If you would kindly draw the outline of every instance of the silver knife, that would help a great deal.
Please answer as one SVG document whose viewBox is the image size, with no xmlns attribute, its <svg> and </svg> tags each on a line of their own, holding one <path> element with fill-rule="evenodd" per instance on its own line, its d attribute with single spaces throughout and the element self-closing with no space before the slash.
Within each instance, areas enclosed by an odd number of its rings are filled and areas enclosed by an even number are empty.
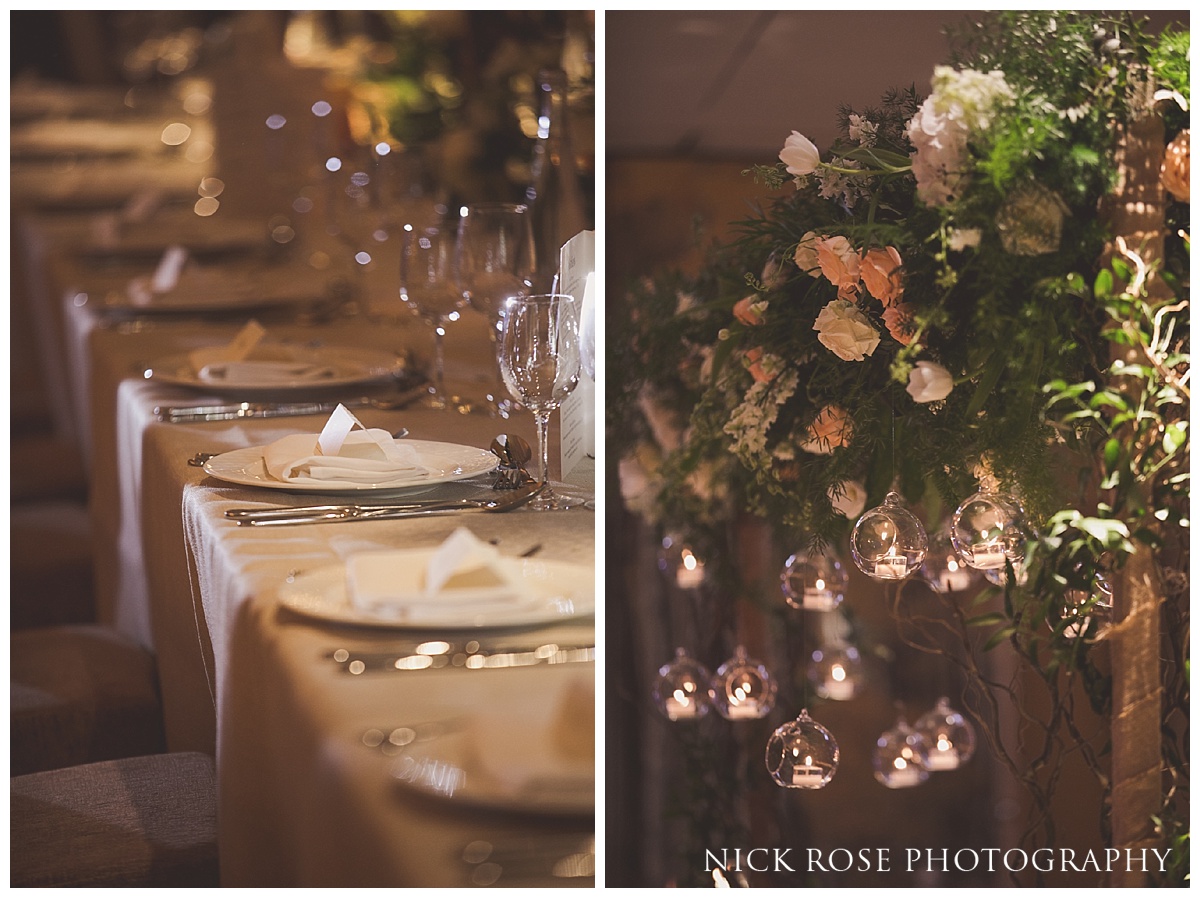
<svg viewBox="0 0 1200 898">
<path fill-rule="evenodd" d="M 336 407 L 336 403 L 303 402 L 291 403 L 261 403 L 241 402 L 243 403 L 202 406 L 156 407 L 154 411 L 157 420 L 169 423 L 189 423 L 232 420 L 243 418 L 265 418 L 308 415 L 332 412 Z"/>
<path fill-rule="evenodd" d="M 546 484 L 530 484 L 520 489 L 500 492 L 486 498 L 467 498 L 424 501 L 383 505 L 334 505 L 306 506 L 262 509 L 254 508 L 232 508 L 225 511 L 225 516 L 235 521 L 240 526 L 271 526 L 355 520 L 385 520 L 464 511 L 504 512 L 523 505 L 544 489 Z"/>
</svg>

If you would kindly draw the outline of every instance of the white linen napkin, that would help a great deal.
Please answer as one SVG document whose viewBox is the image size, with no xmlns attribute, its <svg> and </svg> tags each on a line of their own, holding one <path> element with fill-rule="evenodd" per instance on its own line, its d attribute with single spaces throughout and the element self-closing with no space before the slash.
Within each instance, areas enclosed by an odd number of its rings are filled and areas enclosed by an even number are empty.
<svg viewBox="0 0 1200 898">
<path fill-rule="evenodd" d="M 414 479 L 427 472 L 413 446 L 396 440 L 385 430 L 365 428 L 345 406 L 338 405 L 320 434 L 294 434 L 281 438 L 263 448 L 264 463 L 269 476 L 280 481 L 301 485 L 307 484 L 349 488 Z"/>
<path fill-rule="evenodd" d="M 469 613 L 510 607 L 519 600 L 520 592 L 510 574 L 510 566 L 495 547 L 478 539 L 470 530 L 459 526 L 432 554 L 422 550 L 391 550 L 356 553 L 347 558 L 347 594 L 352 605 L 376 615 L 401 621 L 420 617 L 431 612 L 443 613 L 459 610 Z"/>
<path fill-rule="evenodd" d="M 183 304 L 201 306 L 226 304 L 230 297 L 250 299 L 256 288 L 255 284 L 248 281 L 246 271 L 238 272 L 219 268 L 188 265 L 188 252 L 183 246 L 175 245 L 166 249 L 153 275 L 135 277 L 126 288 L 129 301 L 136 306 Z"/>
<path fill-rule="evenodd" d="M 488 778 L 502 785 L 509 794 L 525 796 L 544 794 L 549 799 L 566 795 L 583 798 L 594 793 L 595 692 L 593 678 L 576 676 L 567 680 L 551 700 L 524 703 L 518 713 L 508 708 L 505 713 L 485 711 L 471 721 L 467 741 L 473 756 L 463 765 L 466 769 L 485 771 Z"/>
<path fill-rule="evenodd" d="M 192 370 L 200 381 L 217 385 L 225 384 L 266 386 L 294 383 L 298 381 L 317 381 L 333 377 L 336 373 L 333 366 L 302 359 L 295 347 L 266 343 L 266 330 L 255 320 L 250 320 L 228 344 L 215 347 L 202 347 L 187 354 Z"/>
</svg>

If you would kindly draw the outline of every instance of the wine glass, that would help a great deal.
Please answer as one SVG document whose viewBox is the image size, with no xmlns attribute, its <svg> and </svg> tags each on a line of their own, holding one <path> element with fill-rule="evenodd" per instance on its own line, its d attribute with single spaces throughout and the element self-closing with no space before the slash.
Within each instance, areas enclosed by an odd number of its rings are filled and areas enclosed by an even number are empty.
<svg viewBox="0 0 1200 898">
<path fill-rule="evenodd" d="M 404 225 L 400 262 L 399 296 L 405 305 L 432 327 L 434 340 L 434 380 L 429 389 L 429 396 L 422 402 L 426 407 L 439 410 L 452 409 L 461 413 L 470 412 L 470 404 L 446 393 L 444 373 L 444 337 L 447 324 L 458 317 L 458 311 L 466 302 L 455 280 L 456 235 L 454 231 L 436 227 L 420 228 Z"/>
<path fill-rule="evenodd" d="M 498 360 L 504 383 L 511 394 L 533 413 L 537 426 L 538 452 L 538 482 L 548 483 L 548 427 L 550 414 L 576 386 L 580 372 L 579 335 L 579 303 L 571 296 L 560 294 L 539 294 L 509 298 L 502 315 Z M 548 486 L 529 504 L 537 510 L 555 510 L 567 508 L 578 503 L 570 498 L 555 492 Z"/>
<path fill-rule="evenodd" d="M 494 352 L 507 299 L 530 294 L 536 263 L 531 217 L 528 206 L 508 203 L 487 203 L 463 206 L 458 230 L 458 257 L 457 272 L 461 291 L 468 304 L 489 319 L 489 332 Z M 486 400 L 496 415 L 507 418 L 516 408 L 515 403 L 502 399 L 501 379 L 497 370 L 493 376 L 493 390 Z"/>
</svg>

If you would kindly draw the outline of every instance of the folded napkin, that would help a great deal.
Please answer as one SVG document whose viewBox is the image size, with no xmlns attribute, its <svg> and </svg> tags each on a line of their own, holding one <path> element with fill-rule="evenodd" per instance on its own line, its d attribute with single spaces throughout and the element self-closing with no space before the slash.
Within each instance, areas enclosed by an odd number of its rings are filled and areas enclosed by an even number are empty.
<svg viewBox="0 0 1200 898">
<path fill-rule="evenodd" d="M 256 288 L 255 284 L 247 281 L 247 272 L 219 268 L 188 265 L 188 251 L 177 245 L 167 249 L 153 275 L 135 277 L 127 286 L 127 295 L 132 305 L 144 307 L 161 304 L 214 305 L 219 306 L 227 303 L 230 298 L 250 299 Z"/>
<path fill-rule="evenodd" d="M 526 702 L 517 710 L 505 709 L 505 713 L 485 711 L 471 722 L 466 740 L 472 754 L 463 768 L 485 772 L 489 780 L 500 784 L 508 794 L 524 796 L 544 795 L 548 801 L 570 797 L 575 800 L 584 800 L 594 792 L 595 692 L 592 677 L 573 677 L 567 681 L 551 700 Z"/>
<path fill-rule="evenodd" d="M 249 360 L 218 361 L 203 366 L 196 371 L 197 378 L 202 382 L 218 385 L 261 386 L 284 385 L 302 381 L 319 381 L 334 377 L 336 372 L 333 366 L 286 360 L 251 359 Z"/>
<path fill-rule="evenodd" d="M 319 434 L 295 434 L 284 437 L 264 447 L 263 458 L 268 475 L 279 481 L 301 485 L 356 488 L 366 485 L 388 485 L 401 481 L 411 481 L 427 473 L 415 448 L 410 444 L 395 440 L 386 430 L 366 428 L 344 405 L 338 404 Z"/>
<path fill-rule="evenodd" d="M 521 593 L 511 574 L 512 563 L 503 558 L 495 547 L 478 539 L 469 529 L 459 527 L 432 554 L 425 550 L 392 550 L 357 553 L 347 558 L 347 590 L 351 605 L 376 615 L 400 621 L 419 618 L 431 612 L 444 614 L 448 610 L 460 609 L 467 613 L 511 608 L 519 599 Z"/>
</svg>

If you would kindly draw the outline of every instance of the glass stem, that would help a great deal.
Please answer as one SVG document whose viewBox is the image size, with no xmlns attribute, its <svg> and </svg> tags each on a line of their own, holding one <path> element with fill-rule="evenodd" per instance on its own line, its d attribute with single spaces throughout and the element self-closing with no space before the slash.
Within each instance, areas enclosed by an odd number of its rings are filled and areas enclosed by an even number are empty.
<svg viewBox="0 0 1200 898">
<path fill-rule="evenodd" d="M 437 321 L 434 325 L 434 376 L 435 398 L 440 401 L 445 400 L 446 396 L 445 390 L 444 369 L 444 329 L 443 322 Z"/>
<path fill-rule="evenodd" d="M 539 451 L 539 464 L 538 479 L 540 483 L 548 483 L 548 472 L 548 430 L 550 414 L 547 410 L 535 413 Z"/>
</svg>

